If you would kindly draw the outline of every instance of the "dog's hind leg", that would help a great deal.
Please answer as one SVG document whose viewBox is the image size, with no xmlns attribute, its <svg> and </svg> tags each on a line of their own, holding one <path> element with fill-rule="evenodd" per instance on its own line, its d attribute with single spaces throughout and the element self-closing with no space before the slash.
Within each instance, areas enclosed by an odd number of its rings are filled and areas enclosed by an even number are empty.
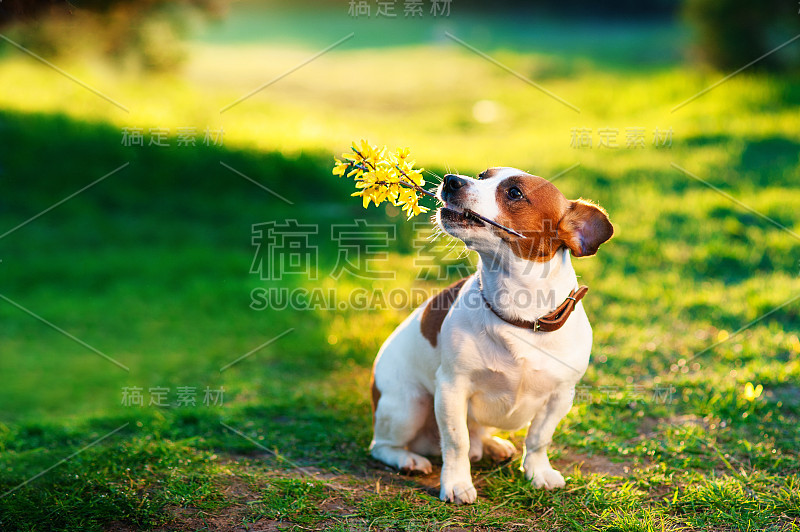
<svg viewBox="0 0 800 532">
<path fill-rule="evenodd" d="M 486 428 L 474 422 L 468 422 L 469 438 L 469 450 L 468 454 L 470 462 L 479 462 L 483 456 L 483 441 L 487 433 Z"/>
<path fill-rule="evenodd" d="M 432 410 L 432 398 L 425 393 L 419 392 L 414 394 L 383 394 L 378 401 L 375 412 L 374 435 L 370 448 L 372 456 L 376 459 L 400 470 L 415 471 L 427 474 L 432 471 L 432 465 L 428 459 L 408 449 L 424 428 L 427 417 Z M 415 451 L 419 447 L 414 445 Z"/>
<path fill-rule="evenodd" d="M 483 456 L 488 455 L 494 462 L 502 462 L 512 457 L 516 452 L 516 447 L 509 441 L 492 435 L 496 429 L 475 424 L 471 421 L 468 425 L 470 438 L 469 459 L 473 462 L 480 461 Z"/>
<path fill-rule="evenodd" d="M 487 435 L 483 441 L 483 447 L 484 453 L 488 455 L 494 462 L 502 462 L 513 457 L 517 450 L 513 443 L 505 439 L 494 436 Z"/>
<path fill-rule="evenodd" d="M 427 410 L 424 421 L 420 429 L 414 438 L 407 446 L 409 450 L 418 454 L 426 456 L 441 456 L 441 440 L 433 406 L 433 400 L 430 398 L 430 406 Z"/>
</svg>

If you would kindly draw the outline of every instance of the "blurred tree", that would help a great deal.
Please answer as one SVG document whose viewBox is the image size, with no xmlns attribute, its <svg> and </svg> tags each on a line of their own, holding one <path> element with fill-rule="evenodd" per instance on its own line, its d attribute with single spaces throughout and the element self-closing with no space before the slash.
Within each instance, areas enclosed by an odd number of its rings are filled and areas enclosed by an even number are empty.
<svg viewBox="0 0 800 532">
<path fill-rule="evenodd" d="M 0 27 L 23 45 L 46 57 L 84 53 L 97 53 L 128 65 L 134 64 L 151 70 L 167 70 L 180 64 L 185 54 L 181 39 L 193 25 L 198 23 L 202 17 L 220 17 L 227 6 L 226 0 L 72 0 L 0 0 Z"/>
<path fill-rule="evenodd" d="M 684 0 L 683 15 L 695 31 L 696 52 L 703 60 L 716 67 L 725 70 L 736 69 L 765 54 L 789 38 L 800 33 L 800 16 L 797 3 L 783 0 L 763 0 L 756 2 L 749 0 Z M 786 68 L 790 66 L 796 66 L 798 62 L 798 54 L 787 50 L 779 54 L 770 55 L 757 63 L 754 67 L 770 69 Z"/>
</svg>

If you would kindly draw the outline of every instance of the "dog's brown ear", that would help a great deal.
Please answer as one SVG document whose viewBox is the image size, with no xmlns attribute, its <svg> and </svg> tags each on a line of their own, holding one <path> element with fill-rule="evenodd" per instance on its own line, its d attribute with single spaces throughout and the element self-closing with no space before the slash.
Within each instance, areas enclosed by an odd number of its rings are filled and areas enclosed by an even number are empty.
<svg viewBox="0 0 800 532">
<path fill-rule="evenodd" d="M 601 207 L 583 199 L 579 199 L 571 202 L 569 208 L 560 221 L 558 227 L 558 236 L 571 251 L 574 256 L 579 257 L 594 255 L 601 244 L 612 238 L 614 229 L 605 210 Z"/>
</svg>

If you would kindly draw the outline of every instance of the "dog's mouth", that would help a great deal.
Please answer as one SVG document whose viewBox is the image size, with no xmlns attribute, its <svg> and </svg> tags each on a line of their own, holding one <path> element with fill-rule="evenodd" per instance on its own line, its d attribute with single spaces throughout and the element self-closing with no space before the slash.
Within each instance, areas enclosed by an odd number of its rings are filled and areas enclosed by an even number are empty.
<svg viewBox="0 0 800 532">
<path fill-rule="evenodd" d="M 447 204 L 439 209 L 440 217 L 442 221 L 463 227 L 485 227 L 485 225 L 471 210 L 460 208 L 451 204 Z"/>
</svg>

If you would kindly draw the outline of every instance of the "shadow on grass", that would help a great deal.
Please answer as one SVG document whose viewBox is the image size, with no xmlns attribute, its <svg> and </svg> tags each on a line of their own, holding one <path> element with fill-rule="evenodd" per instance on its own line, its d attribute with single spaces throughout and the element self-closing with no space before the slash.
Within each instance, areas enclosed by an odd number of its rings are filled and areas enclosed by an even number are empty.
<svg viewBox="0 0 800 532">
<path fill-rule="evenodd" d="M 106 125 L 79 122 L 57 115 L 2 113 L 0 117 L 0 184 L 0 253 L 3 269 L 0 293 L 130 365 L 130 373 L 118 370 L 7 303 L 0 302 L 0 331 L 6 348 L 0 366 L 4 384 L 0 397 L 0 495 L 54 466 L 52 470 L 0 499 L 0 528 L 100 529 L 113 519 L 144 526 L 158 524 L 164 505 L 176 504 L 167 485 L 175 482 L 165 465 L 191 469 L 188 463 L 211 464 L 213 452 L 270 457 L 260 446 L 305 463 L 323 463 L 331 467 L 364 468 L 370 414 L 363 396 L 321 385 L 354 354 L 347 349 L 332 350 L 327 340 L 328 313 L 287 309 L 255 312 L 247 306 L 253 285 L 304 286 L 306 279 L 263 280 L 249 272 L 254 258 L 252 224 L 293 219 L 317 224 L 324 238 L 333 223 L 352 223 L 356 217 L 388 222 L 382 211 L 364 212 L 358 202 L 348 201 L 352 183 L 331 176 L 331 155 L 264 153 L 202 145 L 202 134 L 194 146 L 123 146 L 121 131 Z M 155 407 L 120 408 L 120 389 L 125 386 L 179 386 L 208 382 L 227 391 L 225 407 L 203 407 L 201 386 L 196 408 Z M 297 331 L 285 343 L 265 349 L 221 374 L 219 368 L 288 327 Z M 319 239 L 322 270 L 338 257 L 328 238 Z M 125 164 L 121 169 L 35 219 L 38 214 Z M 180 504 L 206 503 L 190 494 Z M 103 444 L 88 446 L 118 428 Z M 204 484 L 196 492 L 214 491 Z M 264 190 L 237 172 L 270 189 Z"/>
<path fill-rule="evenodd" d="M 332 223 L 352 223 L 355 217 L 387 221 L 382 212 L 364 212 L 356 201 L 347 201 L 352 184 L 331 176 L 331 155 L 316 153 L 289 156 L 202 145 L 201 134 L 196 146 L 141 146 L 123 146 L 121 131 L 106 125 L 78 122 L 61 115 L 2 113 L 0 117 L 0 143 L 4 148 L 0 163 L 0 234 L 10 232 L 0 240 L 4 271 L 0 293 L 51 319 L 90 343 L 105 347 L 122 360 L 134 360 L 130 375 L 115 374 L 101 360 L 91 367 L 92 374 L 58 374 L 58 385 L 73 404 L 48 403 L 48 389 L 42 389 L 42 377 L 57 370 L 56 351 L 81 347 L 59 344 L 59 335 L 2 301 L 2 335 L 21 351 L 4 355 L 3 375 L 28 395 L 3 394 L 3 419 L 25 419 L 50 406 L 68 414 L 77 402 L 118 401 L 120 386 L 131 385 L 131 375 L 151 385 L 169 383 L 170 370 L 189 377 L 217 370 L 273 331 L 294 327 L 299 338 L 283 349 L 263 352 L 258 363 L 245 362 L 230 370 L 240 390 L 249 385 L 255 390 L 275 386 L 264 394 L 271 400 L 293 388 L 307 390 L 340 363 L 343 351 L 329 351 L 324 324 L 331 317 L 319 312 L 268 309 L 259 313 L 248 308 L 250 290 L 254 285 L 301 286 L 306 281 L 292 277 L 264 282 L 249 272 L 254 257 L 251 224 L 290 219 L 319 224 L 323 237 Z M 13 450 L 81 442 L 54 423 L 34 423 L 4 442 Z M 128 166 L 18 229 L 12 229 L 127 162 Z M 324 267 L 337 258 L 331 242 L 323 238 L 319 255 Z M 301 421 L 302 403 L 294 401 L 291 409 L 275 404 L 269 412 L 297 412 Z M 220 164 L 224 163 L 290 201 L 291 205 Z M 191 426 L 192 414 L 176 418 L 176 435 L 189 436 L 179 428 Z M 342 425 L 332 416 L 320 420 L 329 434 Z M 310 414 L 324 407 L 311 399 L 306 405 Z M 273 414 L 253 411 L 251 419 Z M 216 420 L 212 432 L 221 431 Z"/>
</svg>

